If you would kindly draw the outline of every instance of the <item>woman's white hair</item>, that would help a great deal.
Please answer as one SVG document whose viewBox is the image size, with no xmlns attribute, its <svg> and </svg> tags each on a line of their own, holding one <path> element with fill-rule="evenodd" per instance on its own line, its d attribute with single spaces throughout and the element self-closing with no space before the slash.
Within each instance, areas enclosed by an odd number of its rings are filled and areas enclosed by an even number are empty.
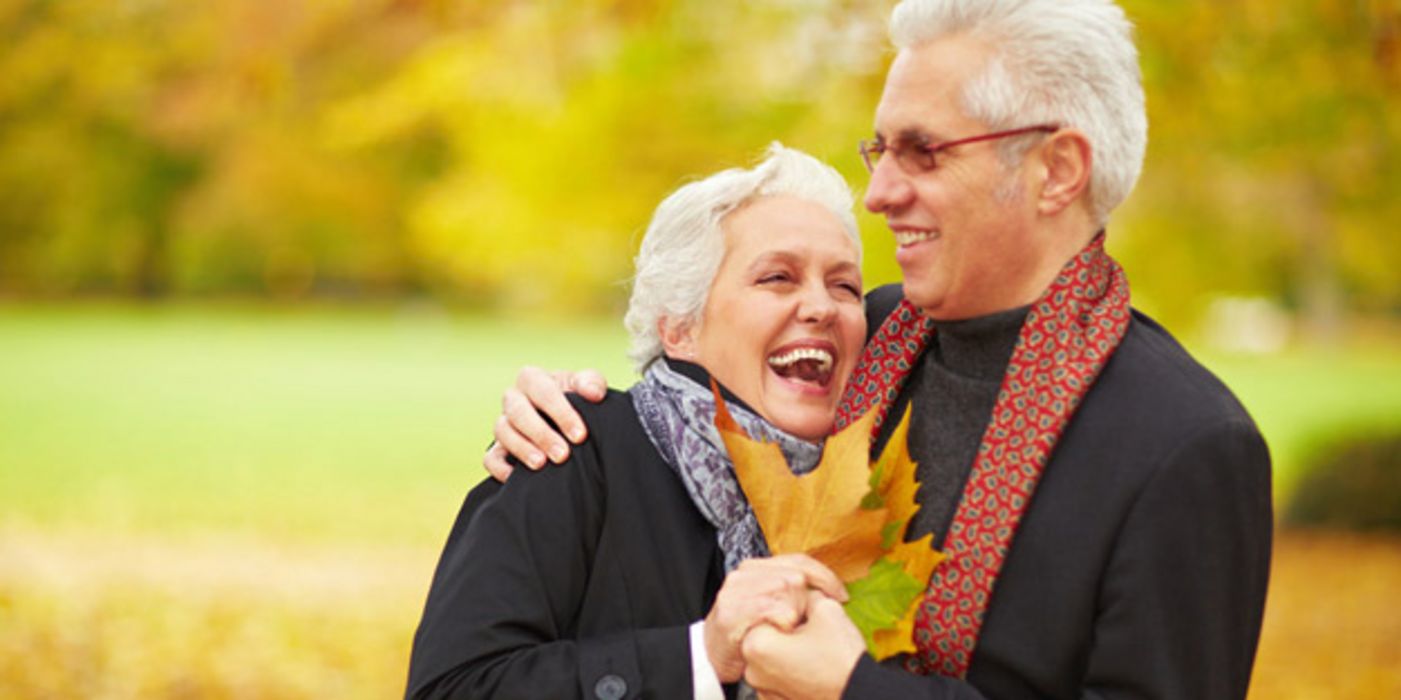
<svg viewBox="0 0 1401 700">
<path fill-rule="evenodd" d="M 659 204 L 643 239 L 635 263 L 636 269 L 629 306 L 624 321 L 632 340 L 629 356 L 640 373 L 664 353 L 658 325 L 663 318 L 676 322 L 699 324 L 711 285 L 722 261 L 725 245 L 722 223 L 727 215 L 759 197 L 786 195 L 810 201 L 825 207 L 839 219 L 860 255 L 861 243 L 853 211 L 853 196 L 847 183 L 835 169 L 804 153 L 772 143 L 763 161 L 751 169 L 729 169 L 680 187 Z"/>
<path fill-rule="evenodd" d="M 1141 172 L 1147 141 L 1145 102 L 1132 24 L 1112 0 L 904 0 L 891 12 L 890 36 L 897 49 L 917 47 L 949 36 L 964 35 L 984 41 L 993 51 L 987 66 L 964 86 L 961 105 L 965 114 L 997 130 L 1052 122 L 1081 130 L 1091 143 L 1093 162 L 1089 189 L 1091 212 L 1099 226 L 1106 223 L 1110 213 L 1128 196 Z M 1015 162 L 1025 153 L 1028 141 L 1015 139 L 1004 146 L 1004 161 Z"/>
</svg>

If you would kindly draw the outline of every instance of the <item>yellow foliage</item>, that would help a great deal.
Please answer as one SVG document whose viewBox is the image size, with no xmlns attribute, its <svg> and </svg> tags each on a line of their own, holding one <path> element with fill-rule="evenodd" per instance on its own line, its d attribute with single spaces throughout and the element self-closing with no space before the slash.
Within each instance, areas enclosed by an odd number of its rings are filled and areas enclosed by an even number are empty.
<svg viewBox="0 0 1401 700">
<path fill-rule="evenodd" d="M 870 429 L 875 414 L 869 414 L 828 440 L 820 464 L 809 474 L 794 475 L 776 444 L 751 440 L 731 417 L 723 400 L 717 400 L 717 426 L 733 461 L 736 474 L 774 554 L 806 553 L 830 567 L 844 582 L 864 576 L 879 555 L 886 516 L 885 509 L 863 509 L 860 504 L 867 491 L 870 474 L 867 459 Z"/>
<path fill-rule="evenodd" d="M 932 572 L 946 556 L 932 548 L 932 534 L 905 543 L 906 529 L 918 508 L 916 466 L 906 449 L 910 410 L 906 411 L 874 468 L 869 463 L 869 437 L 877 412 L 871 411 L 826 440 L 820 464 L 808 474 L 794 475 L 776 444 L 751 440 L 731 416 L 716 386 L 717 416 L 715 421 L 731 457 L 738 477 L 773 554 L 806 553 L 826 565 L 848 585 L 866 578 L 859 594 L 853 585 L 848 611 L 867 637 L 869 650 L 877 660 L 916 650 L 911 636 L 917 605 Z M 871 568 L 881 559 L 899 566 L 899 573 L 887 568 L 880 577 Z"/>
</svg>

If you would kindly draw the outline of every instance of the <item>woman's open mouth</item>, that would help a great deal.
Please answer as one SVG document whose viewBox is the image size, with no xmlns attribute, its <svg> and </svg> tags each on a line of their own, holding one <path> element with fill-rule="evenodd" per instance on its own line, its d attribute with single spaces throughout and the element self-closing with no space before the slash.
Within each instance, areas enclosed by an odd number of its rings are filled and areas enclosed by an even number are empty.
<svg viewBox="0 0 1401 700">
<path fill-rule="evenodd" d="M 811 384 L 817 387 L 826 388 L 831 381 L 835 360 L 833 351 L 823 343 L 802 343 L 781 348 L 767 358 L 768 366 L 783 379 Z"/>
</svg>

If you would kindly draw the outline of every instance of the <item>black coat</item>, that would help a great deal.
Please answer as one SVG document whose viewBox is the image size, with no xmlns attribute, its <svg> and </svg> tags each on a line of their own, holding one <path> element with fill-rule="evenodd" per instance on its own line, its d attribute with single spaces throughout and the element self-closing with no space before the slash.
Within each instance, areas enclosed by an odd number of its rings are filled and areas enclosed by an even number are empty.
<svg viewBox="0 0 1401 700">
<path fill-rule="evenodd" d="M 851 678 L 843 698 L 867 700 L 890 698 L 1154 698 L 1196 700 L 1245 697 L 1262 618 L 1270 556 L 1272 522 L 1269 456 L 1256 426 L 1228 389 L 1197 363 L 1157 323 L 1136 311 L 1124 338 L 1074 416 L 1053 453 L 1021 523 L 995 587 L 966 680 L 915 676 L 862 659 Z M 867 301 L 873 329 L 901 297 L 898 286 L 874 291 Z"/>
<path fill-rule="evenodd" d="M 1152 320 L 1136 312 L 1126 336 L 1065 431 L 1020 526 L 992 598 L 967 680 L 913 676 L 862 657 L 848 683 L 844 698 L 1244 698 L 1260 626 L 1269 561 L 1271 523 L 1269 459 L 1259 432 L 1233 396 Z M 687 625 L 706 614 L 724 572 L 715 536 L 640 428 L 627 395 L 612 393 L 597 407 L 571 398 L 591 427 L 589 439 L 564 466 L 532 473 L 520 468 L 504 488 L 489 482 L 470 493 L 444 551 L 414 647 L 408 694 L 414 697 L 690 697 L 691 687 Z M 898 287 L 874 291 L 868 302 L 872 330 L 899 299 Z M 493 561 L 491 567 L 466 565 L 479 559 Z"/>
<path fill-rule="evenodd" d="M 714 529 L 696 509 L 681 482 L 647 439 L 628 395 L 612 391 L 600 405 L 570 398 L 589 426 L 589 440 L 575 448 L 566 464 L 533 472 L 519 467 L 504 486 L 488 481 L 469 493 L 442 554 L 414 642 L 407 695 L 414 698 L 519 698 L 523 700 L 582 698 L 688 698 L 692 692 L 688 626 L 706 615 L 723 578 L 723 562 Z"/>
</svg>

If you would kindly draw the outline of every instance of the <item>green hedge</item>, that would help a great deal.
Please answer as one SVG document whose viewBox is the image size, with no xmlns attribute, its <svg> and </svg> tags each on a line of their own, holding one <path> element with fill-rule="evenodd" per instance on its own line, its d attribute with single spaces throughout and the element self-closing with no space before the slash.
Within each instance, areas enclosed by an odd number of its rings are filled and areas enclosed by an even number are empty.
<svg viewBox="0 0 1401 700">
<path fill-rule="evenodd" d="M 1285 513 L 1284 522 L 1289 525 L 1359 530 L 1388 530 L 1401 532 L 1401 434 L 1355 438 L 1322 451 L 1306 467 Z"/>
</svg>

